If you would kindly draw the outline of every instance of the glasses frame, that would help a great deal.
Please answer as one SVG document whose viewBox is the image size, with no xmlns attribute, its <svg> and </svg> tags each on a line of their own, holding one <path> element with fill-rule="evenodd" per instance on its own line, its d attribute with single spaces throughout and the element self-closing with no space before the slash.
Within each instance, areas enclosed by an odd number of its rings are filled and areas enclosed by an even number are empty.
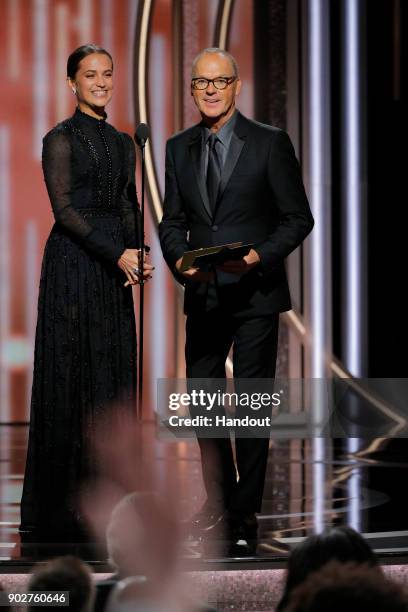
<svg viewBox="0 0 408 612">
<path fill-rule="evenodd" d="M 193 90 L 199 91 L 203 91 L 207 89 L 211 82 L 216 90 L 220 91 L 224 91 L 223 90 L 227 89 L 230 84 L 237 80 L 237 76 L 234 75 L 229 77 L 225 77 L 221 76 L 214 79 L 209 79 L 202 77 L 196 77 L 191 79 L 191 86 Z M 207 83 L 206 87 L 202 88 L 198 88 L 195 86 L 195 82 L 200 80 L 208 82 Z M 220 88 L 215 85 L 215 81 L 224 79 L 227 83 L 225 87 Z"/>
</svg>

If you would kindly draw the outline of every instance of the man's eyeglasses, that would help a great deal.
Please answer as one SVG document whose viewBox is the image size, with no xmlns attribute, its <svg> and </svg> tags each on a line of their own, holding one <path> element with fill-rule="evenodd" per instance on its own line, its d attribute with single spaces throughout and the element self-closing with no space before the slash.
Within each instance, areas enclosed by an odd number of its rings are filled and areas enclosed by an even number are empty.
<svg viewBox="0 0 408 612">
<path fill-rule="evenodd" d="M 208 79 L 200 77 L 195 78 L 191 79 L 192 89 L 203 90 L 207 89 L 211 82 L 217 90 L 223 90 L 227 88 L 230 84 L 236 80 L 237 76 L 232 76 L 230 77 L 218 77 L 214 79 Z"/>
</svg>

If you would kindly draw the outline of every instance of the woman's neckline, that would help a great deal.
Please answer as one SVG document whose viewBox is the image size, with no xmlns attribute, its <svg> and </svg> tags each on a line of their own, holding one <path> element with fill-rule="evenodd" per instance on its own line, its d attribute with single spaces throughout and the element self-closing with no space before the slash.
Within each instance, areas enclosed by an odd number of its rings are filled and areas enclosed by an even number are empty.
<svg viewBox="0 0 408 612">
<path fill-rule="evenodd" d="M 87 120 L 93 123 L 105 123 L 107 116 L 106 111 L 104 115 L 98 118 L 83 111 L 77 106 L 75 111 L 75 115 L 82 117 Z"/>
</svg>

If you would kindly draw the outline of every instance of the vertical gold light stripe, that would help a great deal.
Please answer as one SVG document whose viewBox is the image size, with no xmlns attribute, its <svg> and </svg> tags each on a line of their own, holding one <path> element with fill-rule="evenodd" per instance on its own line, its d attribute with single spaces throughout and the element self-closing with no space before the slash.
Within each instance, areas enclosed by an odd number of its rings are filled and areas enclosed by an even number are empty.
<svg viewBox="0 0 408 612">
<path fill-rule="evenodd" d="M 149 26 L 152 8 L 152 0 L 144 0 L 140 22 L 139 38 L 137 58 L 137 62 L 138 68 L 137 73 L 138 77 L 137 86 L 137 99 L 140 122 L 148 124 L 147 87 L 147 57 Z M 162 205 L 155 173 L 151 147 L 151 139 L 149 139 L 145 151 L 146 175 L 151 201 L 156 222 L 160 222 L 162 215 Z"/>
<path fill-rule="evenodd" d="M 218 48 L 226 49 L 228 41 L 228 33 L 231 19 L 232 15 L 232 10 L 233 0 L 224 0 L 220 22 L 219 27 Z"/>
</svg>

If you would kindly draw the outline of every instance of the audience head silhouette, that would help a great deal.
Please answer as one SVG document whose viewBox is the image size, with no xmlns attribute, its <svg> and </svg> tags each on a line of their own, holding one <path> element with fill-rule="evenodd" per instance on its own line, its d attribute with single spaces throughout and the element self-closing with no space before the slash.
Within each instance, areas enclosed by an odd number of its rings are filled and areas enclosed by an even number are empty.
<svg viewBox="0 0 408 612">
<path fill-rule="evenodd" d="M 64 556 L 50 561 L 35 571 L 30 580 L 28 587 L 28 591 L 65 591 L 69 592 L 69 606 L 64 609 L 73 610 L 76 612 L 90 612 L 93 610 L 94 596 L 95 591 L 90 571 L 86 565 L 80 560 L 72 556 Z M 45 608 L 32 605 L 27 610 L 42 610 Z"/>
<path fill-rule="evenodd" d="M 285 586 L 283 595 L 277 609 L 278 611 L 283 610 L 293 589 L 303 582 L 312 573 L 323 567 L 328 562 L 334 560 L 344 563 L 353 562 L 358 564 L 365 563 L 372 566 L 377 566 L 377 559 L 371 548 L 360 534 L 348 526 L 331 527 L 320 534 L 312 535 L 293 549 L 289 559 Z"/>
<path fill-rule="evenodd" d="M 336 561 L 331 561 L 324 567 L 310 574 L 303 584 L 294 589 L 289 598 L 288 604 L 284 612 L 408 612 L 408 599 L 407 594 L 402 586 L 393 582 L 385 577 L 380 568 L 367 564 L 343 563 Z"/>
</svg>

